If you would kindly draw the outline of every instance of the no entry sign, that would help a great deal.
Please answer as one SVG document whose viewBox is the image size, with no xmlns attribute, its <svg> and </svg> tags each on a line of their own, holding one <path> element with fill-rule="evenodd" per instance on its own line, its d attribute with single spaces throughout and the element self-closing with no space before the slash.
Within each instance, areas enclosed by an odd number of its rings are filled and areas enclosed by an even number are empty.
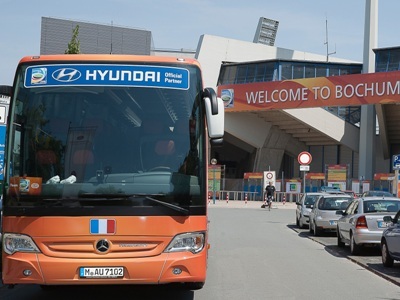
<svg viewBox="0 0 400 300">
<path fill-rule="evenodd" d="M 305 151 L 301 152 L 298 156 L 298 161 L 300 165 L 309 165 L 311 163 L 312 159 L 312 157 L 310 153 Z"/>
</svg>

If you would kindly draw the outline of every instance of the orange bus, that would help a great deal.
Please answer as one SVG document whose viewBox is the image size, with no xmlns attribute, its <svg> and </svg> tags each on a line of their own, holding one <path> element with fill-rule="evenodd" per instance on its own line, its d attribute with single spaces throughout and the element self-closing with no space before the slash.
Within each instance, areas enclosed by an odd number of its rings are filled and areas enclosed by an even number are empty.
<svg viewBox="0 0 400 300">
<path fill-rule="evenodd" d="M 207 233 L 208 149 L 212 144 L 221 142 L 224 130 L 224 105 L 213 89 L 203 87 L 200 65 L 196 60 L 165 57 L 122 55 L 78 55 L 25 56 L 18 64 L 10 99 L 5 157 L 2 234 L 2 279 L 4 284 L 11 286 L 18 284 L 38 284 L 45 288 L 52 285 L 161 284 L 174 283 L 188 289 L 202 289 L 206 279 L 207 254 L 209 246 Z"/>
</svg>

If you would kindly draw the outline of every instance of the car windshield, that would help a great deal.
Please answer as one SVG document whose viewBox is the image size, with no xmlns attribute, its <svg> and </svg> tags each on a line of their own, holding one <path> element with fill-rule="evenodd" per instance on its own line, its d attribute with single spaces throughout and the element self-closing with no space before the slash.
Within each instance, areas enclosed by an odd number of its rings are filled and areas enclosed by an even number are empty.
<svg viewBox="0 0 400 300">
<path fill-rule="evenodd" d="M 385 200 L 383 199 L 381 200 L 372 200 L 364 201 L 363 206 L 363 208 L 364 212 L 368 213 L 377 212 L 396 212 L 400 210 L 400 201 Z"/>
<path fill-rule="evenodd" d="M 345 210 L 351 200 L 351 198 L 347 197 L 322 197 L 318 204 L 318 209 L 323 210 L 334 210 L 332 211 L 339 210 Z"/>
<path fill-rule="evenodd" d="M 304 202 L 304 205 L 308 206 L 309 205 L 314 205 L 315 201 L 321 196 L 319 195 L 307 195 Z"/>
<path fill-rule="evenodd" d="M 392 197 L 394 196 L 390 193 L 385 191 L 368 191 L 363 194 L 363 196 L 376 196 L 380 197 L 383 196 L 388 197 Z"/>
<path fill-rule="evenodd" d="M 200 101 L 201 89 L 200 75 L 197 67 L 180 68 L 189 73 L 190 83 L 187 89 L 157 87 L 157 88 L 130 86 L 26 86 L 25 67 L 19 71 L 13 103 L 10 133 L 9 156 L 10 166 L 8 174 L 9 185 L 8 196 L 3 205 L 10 207 L 47 207 L 49 202 L 58 203 L 60 199 L 65 200 L 62 206 L 76 207 L 77 205 L 102 206 L 111 201 L 120 205 L 158 205 L 156 201 L 151 201 L 143 195 L 151 195 L 151 198 L 181 206 L 205 204 L 201 201 L 205 188 L 205 160 L 204 121 L 202 117 Z"/>
</svg>

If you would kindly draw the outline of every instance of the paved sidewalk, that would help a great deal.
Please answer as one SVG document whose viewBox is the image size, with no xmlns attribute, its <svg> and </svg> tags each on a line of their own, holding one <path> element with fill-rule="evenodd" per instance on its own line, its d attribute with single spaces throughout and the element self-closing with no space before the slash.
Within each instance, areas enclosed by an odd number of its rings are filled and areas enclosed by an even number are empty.
<svg viewBox="0 0 400 300">
<path fill-rule="evenodd" d="M 227 203 L 226 200 L 216 200 L 214 205 L 212 198 L 208 207 L 213 208 L 211 207 L 228 208 L 251 208 L 256 209 L 254 208 L 260 209 L 262 204 L 262 201 L 247 201 L 247 204 L 245 201 L 237 200 L 229 200 Z M 296 204 L 293 202 L 287 202 L 284 204 L 281 202 L 273 202 L 272 207 L 272 209 L 296 209 Z"/>
</svg>

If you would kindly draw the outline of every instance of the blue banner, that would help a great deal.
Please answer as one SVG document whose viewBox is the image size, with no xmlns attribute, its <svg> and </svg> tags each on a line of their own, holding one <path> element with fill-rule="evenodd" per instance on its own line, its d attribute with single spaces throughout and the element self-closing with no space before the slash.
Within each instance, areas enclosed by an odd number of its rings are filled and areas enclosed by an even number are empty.
<svg viewBox="0 0 400 300">
<path fill-rule="evenodd" d="M 158 66 L 130 65 L 81 64 L 73 64 L 69 65 L 63 64 L 58 65 L 49 65 L 31 66 L 26 69 L 24 84 L 26 88 L 56 86 L 115 86 L 144 87 L 163 88 L 187 90 L 189 87 L 189 70 L 182 68 Z"/>
</svg>

